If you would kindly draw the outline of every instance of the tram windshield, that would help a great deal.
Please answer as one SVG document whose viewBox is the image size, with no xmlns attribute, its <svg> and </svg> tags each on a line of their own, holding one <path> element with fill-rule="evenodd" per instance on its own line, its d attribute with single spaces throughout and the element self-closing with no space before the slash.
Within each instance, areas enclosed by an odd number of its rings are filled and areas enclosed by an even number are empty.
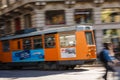
<svg viewBox="0 0 120 80">
<path fill-rule="evenodd" d="M 93 39 L 92 32 L 85 32 L 87 43 L 89 45 L 93 45 L 94 44 Z"/>
</svg>

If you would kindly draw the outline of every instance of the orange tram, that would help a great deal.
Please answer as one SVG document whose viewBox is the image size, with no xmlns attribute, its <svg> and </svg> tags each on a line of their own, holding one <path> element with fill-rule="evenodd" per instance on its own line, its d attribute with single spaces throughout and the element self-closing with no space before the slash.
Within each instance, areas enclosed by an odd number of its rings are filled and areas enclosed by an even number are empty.
<svg viewBox="0 0 120 80">
<path fill-rule="evenodd" d="M 95 60 L 96 58 L 96 48 L 92 26 L 78 25 L 70 27 L 53 28 L 40 31 L 37 31 L 26 34 L 14 35 L 4 37 L 0 38 L 0 67 L 7 67 L 5 66 L 12 68 L 20 68 L 28 66 L 28 67 L 33 66 L 37 67 L 41 69 L 66 69 L 70 68 L 73 69 L 76 65 L 80 65 L 84 64 L 84 61 Z"/>
</svg>

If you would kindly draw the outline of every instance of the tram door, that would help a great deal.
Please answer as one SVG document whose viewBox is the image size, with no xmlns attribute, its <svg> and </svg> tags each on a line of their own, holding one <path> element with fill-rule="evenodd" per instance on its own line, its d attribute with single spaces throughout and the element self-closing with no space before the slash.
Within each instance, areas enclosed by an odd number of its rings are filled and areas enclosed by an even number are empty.
<svg viewBox="0 0 120 80">
<path fill-rule="evenodd" d="M 58 45 L 57 47 L 58 43 L 57 39 L 59 38 L 57 38 L 58 34 L 56 33 L 52 33 L 50 34 L 45 34 L 44 37 L 44 41 L 45 47 L 44 45 L 45 49 L 45 60 L 48 61 L 54 61 L 58 60 Z"/>
</svg>

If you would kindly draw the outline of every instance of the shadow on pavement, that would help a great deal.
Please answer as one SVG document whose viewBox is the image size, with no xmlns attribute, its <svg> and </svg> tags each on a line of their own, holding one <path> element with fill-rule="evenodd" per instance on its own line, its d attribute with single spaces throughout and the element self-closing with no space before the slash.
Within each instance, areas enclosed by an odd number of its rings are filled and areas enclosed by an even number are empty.
<svg viewBox="0 0 120 80">
<path fill-rule="evenodd" d="M 46 71 L 48 70 L 44 71 L 46 70 L 43 71 L 39 70 L 0 70 L 0 78 L 13 78 L 13 79 L 17 78 L 21 78 L 25 77 L 23 78 L 30 77 L 39 77 L 52 75 L 63 74 L 68 74 L 72 72 L 81 72 L 88 71 L 88 69 L 75 69 L 73 70 L 52 70 Z"/>
</svg>

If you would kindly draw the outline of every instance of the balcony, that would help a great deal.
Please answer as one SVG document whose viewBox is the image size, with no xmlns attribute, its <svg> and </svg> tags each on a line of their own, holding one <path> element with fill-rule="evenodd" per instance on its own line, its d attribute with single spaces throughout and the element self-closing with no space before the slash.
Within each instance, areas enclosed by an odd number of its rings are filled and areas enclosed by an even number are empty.
<svg viewBox="0 0 120 80">
<path fill-rule="evenodd" d="M 7 6 L 2 8 L 1 6 L 2 10 L 0 12 L 1 14 L 0 15 L 4 14 L 5 13 L 10 12 L 10 11 L 22 6 L 26 5 L 27 4 L 38 2 L 49 2 L 53 1 L 51 2 L 56 1 L 65 1 L 63 0 L 43 0 L 45 1 L 41 0 L 18 0 L 17 2 L 10 4 Z"/>
</svg>

